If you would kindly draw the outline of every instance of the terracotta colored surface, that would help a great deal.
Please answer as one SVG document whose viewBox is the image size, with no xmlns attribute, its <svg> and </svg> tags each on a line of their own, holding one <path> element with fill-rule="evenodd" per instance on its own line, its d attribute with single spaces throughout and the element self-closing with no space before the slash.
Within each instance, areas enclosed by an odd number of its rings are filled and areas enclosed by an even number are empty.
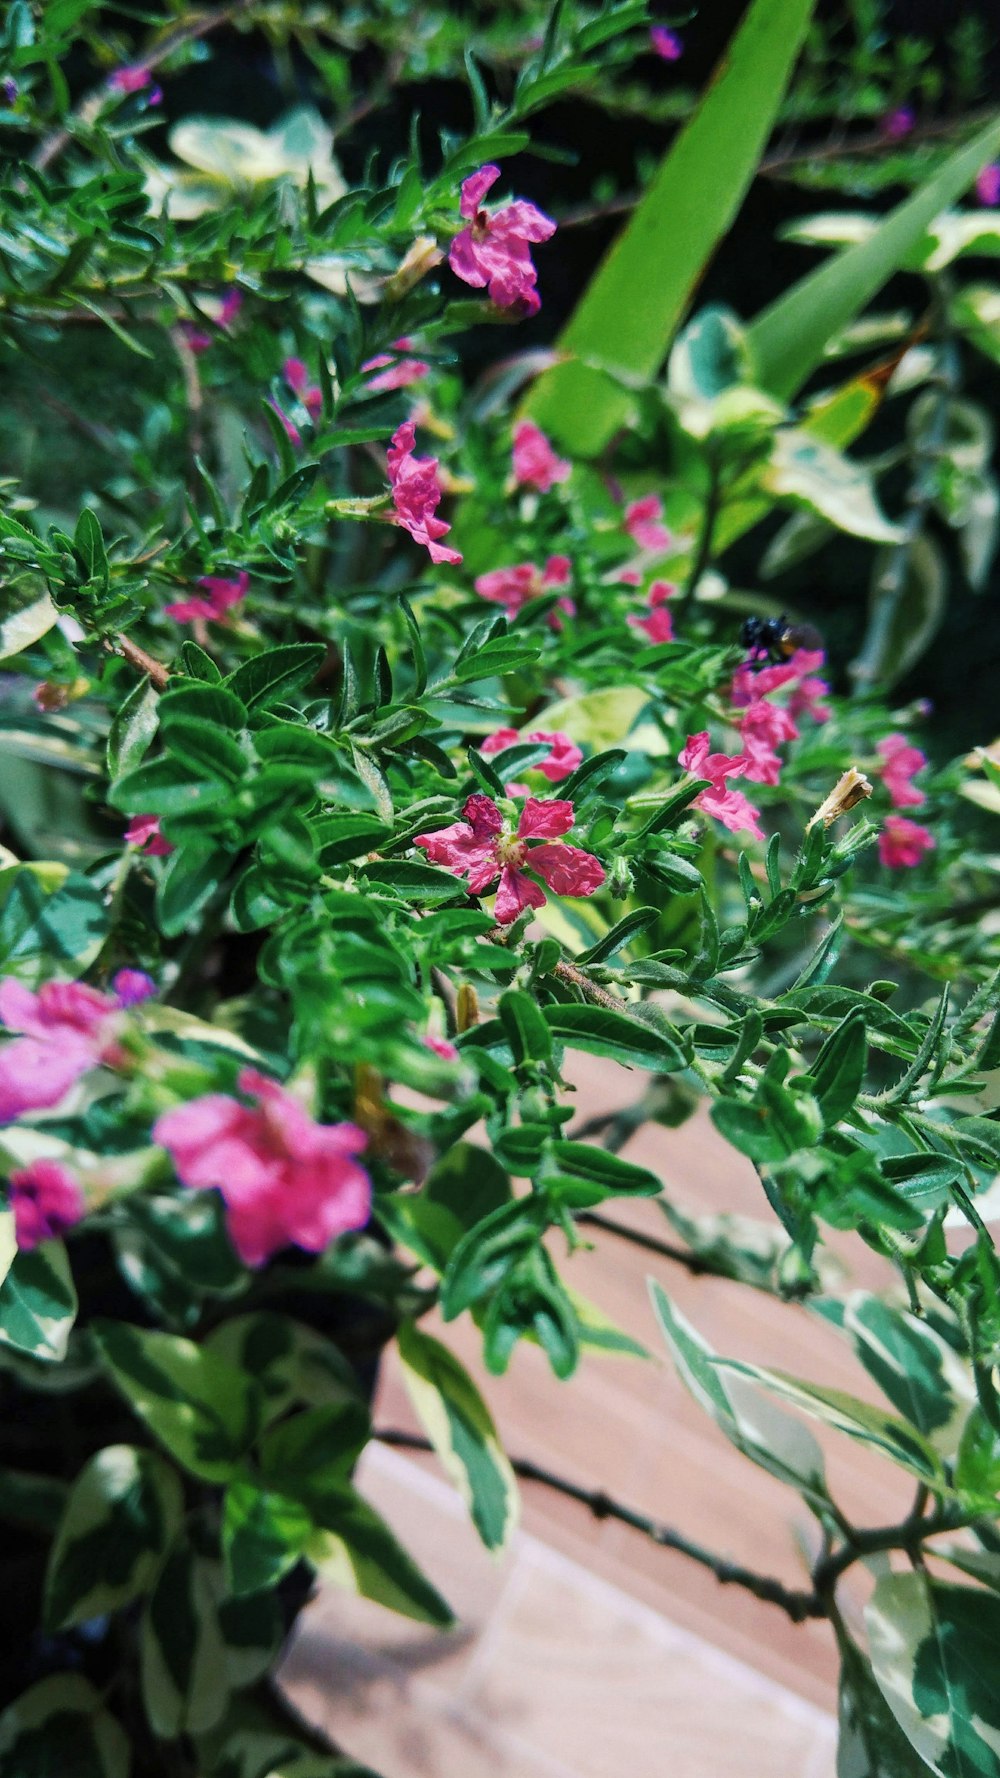
<svg viewBox="0 0 1000 1778">
<path fill-rule="evenodd" d="M 538 1485 L 524 1485 L 524 1538 L 499 1570 L 483 1552 L 432 1459 L 376 1449 L 365 1463 L 361 1482 L 451 1601 L 464 1628 L 446 1638 L 329 1591 L 312 1609 L 287 1669 L 301 1703 L 388 1778 L 507 1778 L 666 1778 L 706 1778 L 737 1768 L 745 1778 L 832 1778 L 836 1664 L 830 1632 L 819 1622 L 802 1626 L 678 1556 Z M 479 1334 L 468 1318 L 442 1331 L 484 1389 L 508 1449 L 617 1498 L 739 1561 L 798 1586 L 805 1581 L 801 1547 L 814 1548 L 815 1525 L 795 1494 L 737 1453 L 681 1386 L 659 1341 L 645 1282 L 652 1273 L 716 1350 L 878 1399 L 843 1338 L 815 1314 L 735 1284 L 691 1275 L 675 1264 L 601 1231 L 593 1251 L 577 1253 L 563 1268 L 569 1282 L 651 1350 L 649 1361 L 589 1356 L 571 1385 L 557 1383 L 539 1351 L 521 1345 L 505 1378 L 488 1377 L 479 1358 Z M 770 1217 L 755 1174 L 700 1115 L 676 1131 L 648 1125 L 623 1152 L 660 1174 L 670 1195 L 686 1210 Z M 911 1487 L 889 1464 L 816 1425 L 836 1499 L 859 1524 L 889 1522 L 907 1510 Z M 629 1098 L 636 1086 L 627 1072 L 594 1062 L 578 1072 L 582 1116 Z M 417 1429 L 397 1369 L 387 1364 L 375 1409 L 377 1425 Z M 616 1221 L 670 1240 L 671 1230 L 654 1202 L 608 1205 Z M 854 1283 L 884 1285 L 886 1275 L 858 1241 L 840 1245 Z"/>
</svg>

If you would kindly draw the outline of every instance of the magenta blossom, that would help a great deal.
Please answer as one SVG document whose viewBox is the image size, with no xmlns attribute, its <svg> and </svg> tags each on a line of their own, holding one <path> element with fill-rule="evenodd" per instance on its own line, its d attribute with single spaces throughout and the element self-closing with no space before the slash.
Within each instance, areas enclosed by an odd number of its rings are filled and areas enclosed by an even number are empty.
<svg viewBox="0 0 1000 1778">
<path fill-rule="evenodd" d="M 380 372 L 368 378 L 367 387 L 369 392 L 388 392 L 409 386 L 429 374 L 430 364 L 416 358 L 398 355 L 410 351 L 413 342 L 408 336 L 402 336 L 393 342 L 391 351 L 379 354 L 361 365 L 362 373 Z"/>
<path fill-rule="evenodd" d="M 152 977 L 144 971 L 126 968 L 118 971 L 112 979 L 112 988 L 119 1006 L 126 1010 L 157 994 L 157 986 Z"/>
<path fill-rule="evenodd" d="M 776 751 L 777 746 L 798 736 L 799 731 L 789 711 L 762 698 L 754 701 L 747 706 L 737 720 L 743 747 L 743 756 L 746 762 L 745 775 L 750 781 L 773 785 L 778 785 L 782 761 Z"/>
<path fill-rule="evenodd" d="M 756 668 L 752 659 L 740 664 L 733 676 L 730 692 L 731 703 L 737 708 L 744 707 L 784 686 L 791 687 L 787 708 L 793 718 L 805 713 L 819 723 L 829 720 L 830 710 L 820 701 L 830 691 L 827 682 L 816 676 L 816 669 L 823 665 L 825 657 L 822 649 L 813 650 L 797 649 L 787 661 Z"/>
<path fill-rule="evenodd" d="M 126 842 L 135 846 L 141 851 L 150 856 L 166 856 L 172 853 L 174 849 L 173 845 L 163 837 L 160 831 L 159 818 L 149 814 L 134 816 L 126 829 L 124 837 Z"/>
<path fill-rule="evenodd" d="M 485 599 L 503 605 L 508 619 L 513 619 L 531 599 L 553 587 L 567 585 L 571 575 L 571 564 L 568 557 L 558 554 L 549 557 L 542 572 L 534 563 L 524 563 L 491 571 L 478 577 L 474 583 L 476 592 Z M 571 615 L 575 613 L 575 605 L 569 597 L 562 597 L 557 601 L 558 609 Z M 549 622 L 556 628 L 562 627 L 553 612 Z"/>
<path fill-rule="evenodd" d="M 513 201 L 491 213 L 481 207 L 484 197 L 500 176 L 500 168 L 488 164 L 462 183 L 460 209 L 469 224 L 452 239 L 448 254 L 450 268 L 460 279 L 477 288 L 488 287 L 490 298 L 499 309 L 517 308 L 526 316 L 534 315 L 541 306 L 535 287 L 537 274 L 530 255 L 530 244 L 545 241 L 555 232 L 556 224 L 529 202 Z"/>
<path fill-rule="evenodd" d="M 629 616 L 627 621 L 631 626 L 644 630 L 654 645 L 674 640 L 672 615 L 667 607 L 667 602 L 677 593 L 677 585 L 656 579 L 650 586 L 647 603 L 650 611 L 644 616 L 634 614 Z"/>
<path fill-rule="evenodd" d="M 910 135 L 914 128 L 916 120 L 914 111 L 909 107 L 898 107 L 883 117 L 881 126 L 882 133 L 888 140 L 901 140 Z"/>
<path fill-rule="evenodd" d="M 0 1049 L 0 1123 L 8 1123 L 28 1111 L 52 1108 L 82 1075 L 103 1061 L 115 1058 L 114 1036 L 121 1002 L 79 982 L 46 982 L 36 993 L 11 976 L 0 981 L 0 1023 L 18 1035 Z"/>
<path fill-rule="evenodd" d="M 977 197 L 980 203 L 988 207 L 1000 206 L 1000 163 L 994 162 L 984 167 L 977 176 L 975 188 Z"/>
<path fill-rule="evenodd" d="M 128 96 L 149 88 L 147 102 L 150 106 L 158 106 L 162 101 L 162 90 L 153 84 L 151 71 L 146 67 L 138 63 L 137 65 L 119 67 L 109 76 L 107 84 L 109 89 L 120 95 Z"/>
<path fill-rule="evenodd" d="M 51 1159 L 38 1159 L 24 1168 L 13 1171 L 9 1178 L 9 1205 L 14 1217 L 15 1238 L 18 1249 L 28 1251 L 47 1240 L 60 1237 L 82 1219 L 86 1207 L 80 1185 L 63 1166 Z"/>
<path fill-rule="evenodd" d="M 241 572 L 234 578 L 208 576 L 200 578 L 196 584 L 205 591 L 208 597 L 195 597 L 175 602 L 165 607 L 165 614 L 179 622 L 210 621 L 221 621 L 230 609 L 242 601 L 249 587 L 249 573 Z"/>
<path fill-rule="evenodd" d="M 531 420 L 522 420 L 516 424 L 513 432 L 512 461 L 514 481 L 519 486 L 531 486 L 544 494 L 555 484 L 565 482 L 571 473 L 571 462 L 557 457 L 547 436 Z"/>
<path fill-rule="evenodd" d="M 671 534 L 662 522 L 663 512 L 662 502 L 656 494 L 650 494 L 630 503 L 625 510 L 624 528 L 640 550 L 650 553 L 663 553 L 672 543 Z"/>
<path fill-rule="evenodd" d="M 913 775 L 927 765 L 927 757 L 920 749 L 910 744 L 903 733 L 891 733 L 878 742 L 876 750 L 883 762 L 881 775 L 893 806 L 897 808 L 922 805 L 926 800 L 926 795 L 911 782 Z"/>
<path fill-rule="evenodd" d="M 548 757 L 536 767 L 553 784 L 571 775 L 582 762 L 583 752 L 564 732 L 534 731 L 522 736 L 513 728 L 501 728 L 483 740 L 480 751 L 485 755 L 494 755 L 521 743 L 548 743 L 552 745 Z M 522 787 L 511 784 L 507 788 L 514 794 L 529 794 Z"/>
<path fill-rule="evenodd" d="M 455 1045 L 448 1040 L 427 1033 L 420 1040 L 423 1045 L 442 1060 L 450 1062 L 456 1062 L 460 1060 L 459 1053 Z"/>
<path fill-rule="evenodd" d="M 180 333 L 188 349 L 195 354 L 200 354 L 210 349 L 214 338 L 194 323 L 183 320 L 180 324 Z"/>
<path fill-rule="evenodd" d="M 426 547 L 433 562 L 455 565 L 462 561 L 462 554 L 436 541 L 450 530 L 451 526 L 434 516 L 443 492 L 438 479 L 438 459 L 414 457 L 415 427 L 413 420 L 407 420 L 395 431 L 387 453 L 388 469 L 397 524 L 408 530 L 414 540 Z"/>
<path fill-rule="evenodd" d="M 236 320 L 243 306 L 243 293 L 236 287 L 230 287 L 223 296 L 220 307 L 218 318 L 220 327 L 226 329 Z"/>
<path fill-rule="evenodd" d="M 570 801 L 526 799 L 515 834 L 506 823 L 496 802 L 482 794 L 474 794 L 467 799 L 463 812 L 465 819 L 443 829 L 417 836 L 414 843 L 424 849 L 431 862 L 445 865 L 459 876 L 467 876 L 470 892 L 480 896 L 500 878 L 493 912 L 499 925 L 509 925 L 524 908 L 542 906 L 547 898 L 542 888 L 525 873 L 529 869 L 542 878 L 552 892 L 559 895 L 588 896 L 596 892 L 605 880 L 604 868 L 596 857 L 572 845 L 544 843 L 530 848 L 529 840 L 556 840 L 573 826 L 574 809 Z"/>
<path fill-rule="evenodd" d="M 726 779 L 746 773 L 747 761 L 743 755 L 733 756 L 711 752 L 708 731 L 702 731 L 688 739 L 679 756 L 679 764 L 696 778 L 710 780 L 710 786 L 695 798 L 692 806 L 717 819 L 732 832 L 749 831 L 754 838 L 763 838 L 758 812 L 743 794 L 726 784 Z"/>
<path fill-rule="evenodd" d="M 878 841 L 878 850 L 881 863 L 890 868 L 915 867 L 920 863 L 924 853 L 935 848 L 936 842 L 930 830 L 906 817 L 891 814 L 886 817 Z"/>
<path fill-rule="evenodd" d="M 319 386 L 310 383 L 308 371 L 304 362 L 296 357 L 289 357 L 283 362 L 282 373 L 286 382 L 299 399 L 313 421 L 321 415 L 323 401 L 322 392 Z"/>
<path fill-rule="evenodd" d="M 289 1243 L 319 1253 L 339 1234 L 364 1227 L 370 1214 L 371 1186 L 367 1173 L 353 1158 L 366 1147 L 366 1134 L 353 1124 L 318 1125 L 293 1095 L 252 1068 L 243 1068 L 237 1079 L 240 1092 L 257 1102 L 250 1108 L 229 1095 L 209 1093 L 162 1115 L 154 1125 L 153 1138 L 170 1152 L 178 1176 L 185 1186 L 219 1190 L 225 1203 L 230 1240 L 245 1264 L 256 1268 Z"/>
<path fill-rule="evenodd" d="M 653 52 L 667 62 L 675 62 L 683 56 L 683 42 L 678 34 L 664 26 L 653 26 L 650 30 L 650 44 Z"/>
</svg>

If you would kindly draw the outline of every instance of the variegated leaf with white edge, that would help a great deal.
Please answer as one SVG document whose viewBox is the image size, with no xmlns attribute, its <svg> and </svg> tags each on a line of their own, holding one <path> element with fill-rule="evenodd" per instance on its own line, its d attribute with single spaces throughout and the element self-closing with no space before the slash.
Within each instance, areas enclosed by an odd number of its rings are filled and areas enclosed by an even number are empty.
<svg viewBox="0 0 1000 1778">
<path fill-rule="evenodd" d="M 403 1380 L 412 1404 L 445 1470 L 463 1498 L 482 1541 L 492 1552 L 504 1548 L 520 1516 L 517 1482 L 488 1409 L 467 1370 L 448 1348 L 407 1321 L 399 1327 L 397 1342 Z"/>
</svg>

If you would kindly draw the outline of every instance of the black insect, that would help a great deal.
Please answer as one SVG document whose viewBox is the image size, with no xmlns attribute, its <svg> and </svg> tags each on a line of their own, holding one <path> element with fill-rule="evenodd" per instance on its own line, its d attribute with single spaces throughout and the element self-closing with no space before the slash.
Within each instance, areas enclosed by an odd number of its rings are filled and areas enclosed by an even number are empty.
<svg viewBox="0 0 1000 1778">
<path fill-rule="evenodd" d="M 818 630 L 810 624 L 789 624 L 786 613 L 776 618 L 747 617 L 740 628 L 740 642 L 749 651 L 751 667 L 760 667 L 769 662 L 777 663 L 789 658 L 800 648 L 816 650 L 823 648 L 823 640 Z"/>
</svg>

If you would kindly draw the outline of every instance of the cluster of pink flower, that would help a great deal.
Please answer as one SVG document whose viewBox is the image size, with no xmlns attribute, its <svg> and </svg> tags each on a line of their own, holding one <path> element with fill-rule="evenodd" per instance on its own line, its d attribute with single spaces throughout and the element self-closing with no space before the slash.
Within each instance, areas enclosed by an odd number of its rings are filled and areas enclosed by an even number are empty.
<svg viewBox="0 0 1000 1778">
<path fill-rule="evenodd" d="M 165 607 L 165 614 L 178 622 L 221 621 L 231 609 L 242 601 L 249 587 L 249 574 L 241 571 L 233 578 L 210 576 L 203 577 L 196 583 L 205 593 L 206 597 L 193 597 L 171 603 Z"/>
<path fill-rule="evenodd" d="M 627 620 L 630 625 L 643 630 L 654 644 L 664 643 L 674 640 L 673 621 L 667 603 L 677 592 L 676 584 L 660 580 L 655 580 L 651 583 L 647 597 L 648 613 L 644 616 L 632 613 Z"/>
<path fill-rule="evenodd" d="M 78 982 L 46 982 L 35 992 L 12 976 L 0 980 L 0 1024 L 18 1035 L 0 1050 L 0 1124 L 10 1122 L 28 1110 L 47 1109 L 57 1104 L 81 1076 L 100 1063 L 115 1065 L 122 1056 L 117 1044 L 121 1012 L 156 993 L 154 982 L 143 972 L 123 969 L 114 979 L 110 996 Z"/>
<path fill-rule="evenodd" d="M 108 89 L 120 96 L 131 96 L 142 91 L 146 91 L 146 102 L 150 107 L 160 106 L 163 97 L 161 88 L 154 84 L 152 75 L 148 67 L 140 64 L 122 66 L 112 72 L 107 81 Z"/>
<path fill-rule="evenodd" d="M 549 844 L 569 831 L 574 821 L 573 804 L 567 800 L 544 801 L 527 796 L 515 831 L 506 823 L 498 805 L 486 795 L 472 794 L 463 806 L 464 819 L 440 830 L 416 836 L 414 843 L 425 851 L 429 859 L 467 878 L 470 893 L 481 896 L 497 884 L 494 912 L 499 925 L 509 925 L 524 908 L 542 906 L 547 899 L 543 889 L 527 873 L 528 869 L 540 877 L 556 895 L 588 896 L 598 891 L 605 879 L 604 867 L 594 855 L 569 844 Z M 527 842 L 536 840 L 544 842 L 533 847 Z"/>
<path fill-rule="evenodd" d="M 565 555 L 551 555 L 541 571 L 532 561 L 490 571 L 478 577 L 474 583 L 476 592 L 484 599 L 502 605 L 509 620 L 517 616 L 528 602 L 551 588 L 565 586 L 570 582 L 571 562 Z M 562 595 L 557 601 L 557 609 L 571 615 L 575 614 L 576 606 L 571 598 Z M 561 621 L 553 611 L 549 620 L 551 627 L 561 629 Z"/>
<path fill-rule="evenodd" d="M 228 1094 L 204 1094 L 160 1116 L 153 1128 L 153 1139 L 170 1153 L 179 1180 L 188 1187 L 219 1190 L 225 1203 L 229 1237 L 244 1263 L 256 1268 L 289 1243 L 319 1253 L 338 1235 L 364 1227 L 371 1211 L 371 1181 L 355 1158 L 367 1144 L 366 1134 L 351 1123 L 317 1124 L 292 1094 L 254 1069 L 244 1068 L 238 1076 L 238 1090 L 256 1103 L 250 1107 Z M 84 1217 L 88 1205 L 80 1183 L 63 1163 L 42 1158 L 10 1173 L 9 1195 L 18 1247 L 26 1249 L 65 1233 Z M 81 1037 L 89 1043 L 84 1068 L 108 1057 L 100 1051 L 97 1020 L 109 1016 L 94 1005 L 107 999 L 78 983 L 57 985 L 77 1023 L 63 1024 L 79 1047 Z M 19 1109 L 36 1109 L 57 1103 L 71 1081 L 64 1069 L 56 1088 L 43 1090 L 35 1078 L 20 1095 Z M 15 1074 L 26 1067 L 23 1045 L 41 1038 L 19 1039 L 0 1050 L 0 1064 Z M 50 1017 L 43 1046 L 50 1052 L 57 1021 Z M 0 996 L 12 985 L 0 983 Z"/>
<path fill-rule="evenodd" d="M 882 762 L 881 776 L 894 809 L 921 806 L 926 800 L 925 793 L 912 783 L 913 775 L 927 765 L 927 758 L 921 750 L 913 746 L 904 734 L 893 732 L 879 741 L 876 750 Z M 913 867 L 919 864 L 924 854 L 935 847 L 934 837 L 926 827 L 904 816 L 889 814 L 884 820 L 878 843 L 880 861 L 889 868 Z"/>
<path fill-rule="evenodd" d="M 542 493 L 548 492 L 553 485 L 565 482 L 571 474 L 571 463 L 557 457 L 548 438 L 534 423 L 528 420 L 520 420 L 514 427 L 512 449 L 513 480 L 516 486 L 533 488 Z"/>
<path fill-rule="evenodd" d="M 522 736 L 514 728 L 501 728 L 483 740 L 480 751 L 485 755 L 497 755 L 520 743 L 548 744 L 551 748 L 547 758 L 535 768 L 554 784 L 570 776 L 582 762 L 583 756 L 581 749 L 562 731 L 532 731 Z M 525 785 L 507 780 L 506 787 L 509 796 L 527 796 L 531 793 Z"/>
<path fill-rule="evenodd" d="M 413 341 L 407 336 L 401 336 L 392 343 L 391 350 L 377 355 L 361 364 L 362 372 L 368 375 L 366 387 L 369 392 L 376 393 L 389 392 L 410 386 L 428 375 L 431 367 L 427 362 L 414 357 L 402 355 L 411 352 Z"/>
</svg>

